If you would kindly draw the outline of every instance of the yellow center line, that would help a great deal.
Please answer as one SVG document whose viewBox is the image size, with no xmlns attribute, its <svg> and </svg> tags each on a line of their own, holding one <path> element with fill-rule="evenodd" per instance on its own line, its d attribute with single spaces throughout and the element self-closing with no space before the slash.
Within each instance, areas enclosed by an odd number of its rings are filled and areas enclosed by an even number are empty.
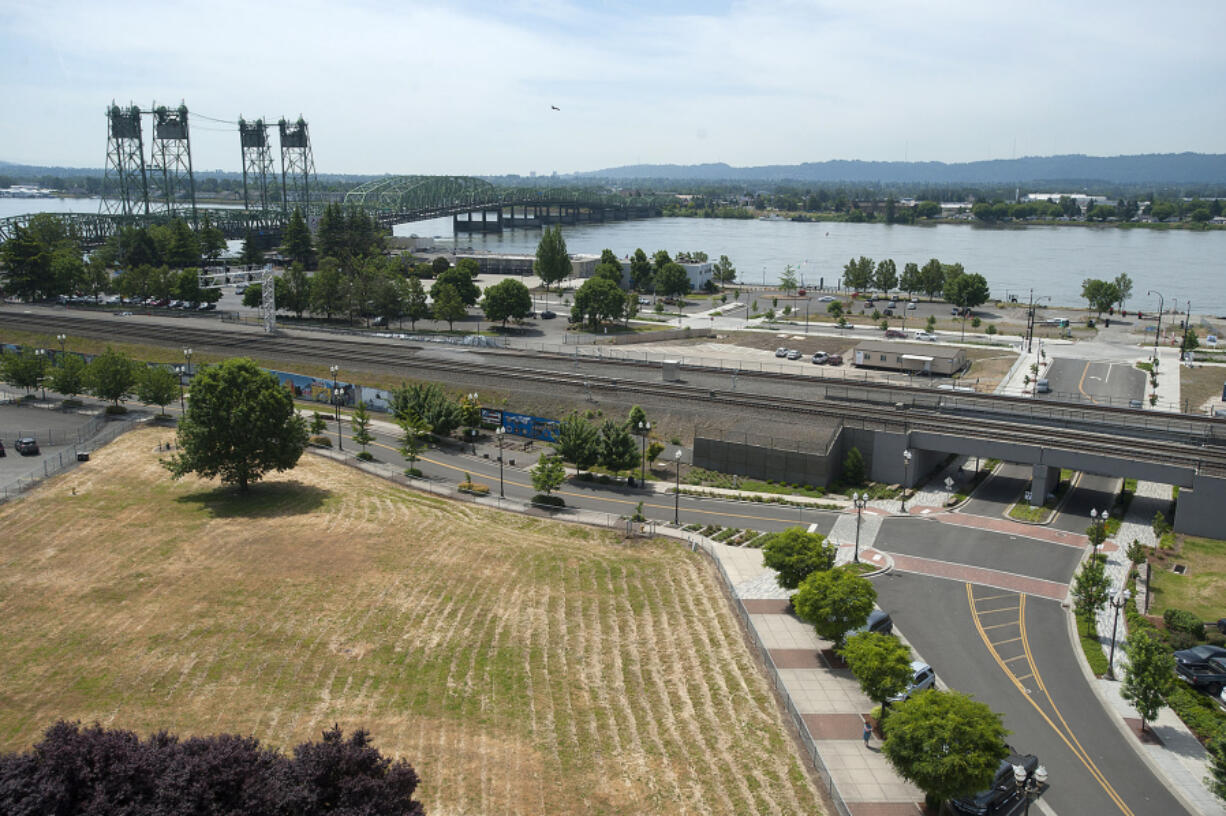
<svg viewBox="0 0 1226 816">
<path fill-rule="evenodd" d="M 1047 695 L 1048 702 L 1068 734 L 1057 725 L 1032 697 L 1002 659 L 989 639 L 974 609 L 975 603 L 972 583 L 966 582 L 966 589 L 973 622 L 993 658 L 1021 695 L 1035 710 L 1089 772 L 1125 816 L 1136 816 L 1110 784 L 1077 741 L 1049 695 Z M 1023 634 L 1024 654 L 1039 688 L 1046 692 L 1025 636 L 1025 593 L 1019 596 L 1019 623 Z"/>
<path fill-rule="evenodd" d="M 1078 389 L 1081 394 L 1089 399 L 1093 404 L 1097 404 L 1097 400 L 1092 396 L 1086 393 L 1083 386 L 1091 363 L 1087 361 L 1078 385 Z"/>
<path fill-rule="evenodd" d="M 556 494 L 576 498 L 586 498 L 598 501 L 628 505 L 637 506 L 639 500 L 590 495 L 586 493 L 558 490 Z M 776 523 L 782 523 L 782 519 L 701 509 L 697 512 L 712 516 Z M 460 473 L 469 473 L 472 469 L 468 469 L 426 457 L 418 456 L 416 461 L 425 462 Z M 381 447 L 399 454 L 399 449 L 376 440 L 369 445 Z M 655 504 L 643 500 L 643 507 L 666 510 L 671 509 L 665 504 Z M 505 484 L 531 489 L 532 485 L 504 478 Z"/>
</svg>

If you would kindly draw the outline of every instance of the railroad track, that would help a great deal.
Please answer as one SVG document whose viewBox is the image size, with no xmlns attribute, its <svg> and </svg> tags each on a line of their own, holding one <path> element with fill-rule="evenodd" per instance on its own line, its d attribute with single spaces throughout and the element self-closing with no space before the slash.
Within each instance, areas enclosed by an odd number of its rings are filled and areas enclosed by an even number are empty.
<svg viewBox="0 0 1226 816">
<path fill-rule="evenodd" d="M 920 401 L 902 404 L 864 400 L 815 400 L 756 393 L 734 392 L 680 383 L 663 383 L 586 373 L 564 372 L 498 363 L 486 356 L 472 372 L 553 388 L 588 388 L 663 399 L 699 402 L 747 411 L 771 410 L 805 418 L 822 418 L 854 427 L 872 428 L 899 433 L 922 432 L 949 434 L 952 421 L 959 422 L 959 435 L 971 439 L 998 440 L 1119 457 L 1122 439 L 1115 429 L 1059 428 L 1023 417 L 950 416 L 941 399 L 931 405 Z M 108 339 L 188 345 L 230 353 L 288 357 L 292 359 L 319 359 L 321 342 L 327 342 L 329 361 L 406 370 L 423 370 L 447 375 L 456 372 L 456 362 L 419 355 L 420 347 L 397 346 L 344 335 L 323 335 L 318 340 L 240 331 L 213 330 L 191 325 L 176 326 L 120 320 L 111 321 L 67 315 L 41 316 L 0 310 L 0 325 L 39 331 L 71 332 Z M 1129 458 L 1226 473 L 1226 449 L 1197 442 L 1129 437 L 1127 443 Z M 923 396 L 932 397 L 932 392 L 924 389 Z"/>
</svg>

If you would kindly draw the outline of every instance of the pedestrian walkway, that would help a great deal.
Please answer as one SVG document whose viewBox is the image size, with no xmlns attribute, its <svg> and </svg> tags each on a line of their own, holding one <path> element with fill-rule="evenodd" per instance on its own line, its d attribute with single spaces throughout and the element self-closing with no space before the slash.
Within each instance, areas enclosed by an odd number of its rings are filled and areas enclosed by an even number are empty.
<svg viewBox="0 0 1226 816">
<path fill-rule="evenodd" d="M 1116 680 L 1089 678 L 1092 688 L 1134 742 L 1142 757 L 1191 812 L 1207 816 L 1226 816 L 1226 806 L 1211 793 L 1203 781 L 1209 774 L 1208 756 L 1204 748 L 1190 731 L 1169 708 L 1162 709 L 1157 720 L 1149 726 L 1157 740 L 1143 740 L 1138 736 L 1139 716 L 1134 707 L 1121 696 L 1121 683 Z M 1112 586 L 1111 597 L 1115 598 L 1124 587 L 1130 564 L 1126 555 L 1127 546 L 1135 539 L 1147 547 L 1156 547 L 1158 542 L 1152 528 L 1153 515 L 1160 511 L 1169 516 L 1171 489 L 1169 485 L 1150 482 L 1138 482 L 1134 497 L 1115 537 L 1116 546 L 1102 548 L 1107 557 L 1107 574 Z M 1106 655 L 1110 658 L 1112 637 L 1116 637 L 1114 673 L 1122 679 L 1127 662 L 1124 647 L 1127 635 L 1124 620 L 1117 619 L 1114 608 L 1109 605 L 1099 612 L 1097 619 L 1098 640 Z M 1139 607 L 1144 609 L 1144 598 L 1138 598 Z"/>
</svg>

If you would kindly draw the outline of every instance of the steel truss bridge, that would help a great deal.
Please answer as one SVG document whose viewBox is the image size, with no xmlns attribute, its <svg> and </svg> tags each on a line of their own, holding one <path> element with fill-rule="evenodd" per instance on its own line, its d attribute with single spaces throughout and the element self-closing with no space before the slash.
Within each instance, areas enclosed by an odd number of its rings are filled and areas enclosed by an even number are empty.
<svg viewBox="0 0 1226 816">
<path fill-rule="evenodd" d="M 501 230 L 505 224 L 511 227 L 624 219 L 658 216 L 671 196 L 626 196 L 595 189 L 566 187 L 548 188 L 499 187 L 478 178 L 455 176 L 395 176 L 364 183 L 345 195 L 342 207 L 365 210 L 384 227 L 448 216 L 457 217 L 457 229 L 464 231 L 466 222 L 458 216 L 469 214 L 468 229 Z M 115 213 L 49 213 L 78 235 L 83 248 L 98 247 L 124 227 L 165 223 L 178 216 L 198 228 L 206 217 L 229 239 L 242 239 L 248 231 L 272 241 L 278 239 L 288 218 L 283 209 L 197 208 L 176 213 L 123 214 Z M 17 227 L 27 227 L 34 213 L 0 219 L 0 244 L 13 237 Z M 325 205 L 313 201 L 307 215 L 318 216 Z M 486 214 L 496 214 L 493 221 L 486 221 Z M 472 220 L 471 214 L 481 214 L 481 220 Z"/>
</svg>

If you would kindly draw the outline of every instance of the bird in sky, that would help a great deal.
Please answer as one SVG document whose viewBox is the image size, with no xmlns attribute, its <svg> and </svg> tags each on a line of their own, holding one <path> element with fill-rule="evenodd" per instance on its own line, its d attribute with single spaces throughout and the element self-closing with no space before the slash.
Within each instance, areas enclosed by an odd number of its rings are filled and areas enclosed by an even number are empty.
<svg viewBox="0 0 1226 816">
<path fill-rule="evenodd" d="M 555 111 L 560 111 L 560 108 L 554 105 L 550 105 L 551 109 Z"/>
</svg>

